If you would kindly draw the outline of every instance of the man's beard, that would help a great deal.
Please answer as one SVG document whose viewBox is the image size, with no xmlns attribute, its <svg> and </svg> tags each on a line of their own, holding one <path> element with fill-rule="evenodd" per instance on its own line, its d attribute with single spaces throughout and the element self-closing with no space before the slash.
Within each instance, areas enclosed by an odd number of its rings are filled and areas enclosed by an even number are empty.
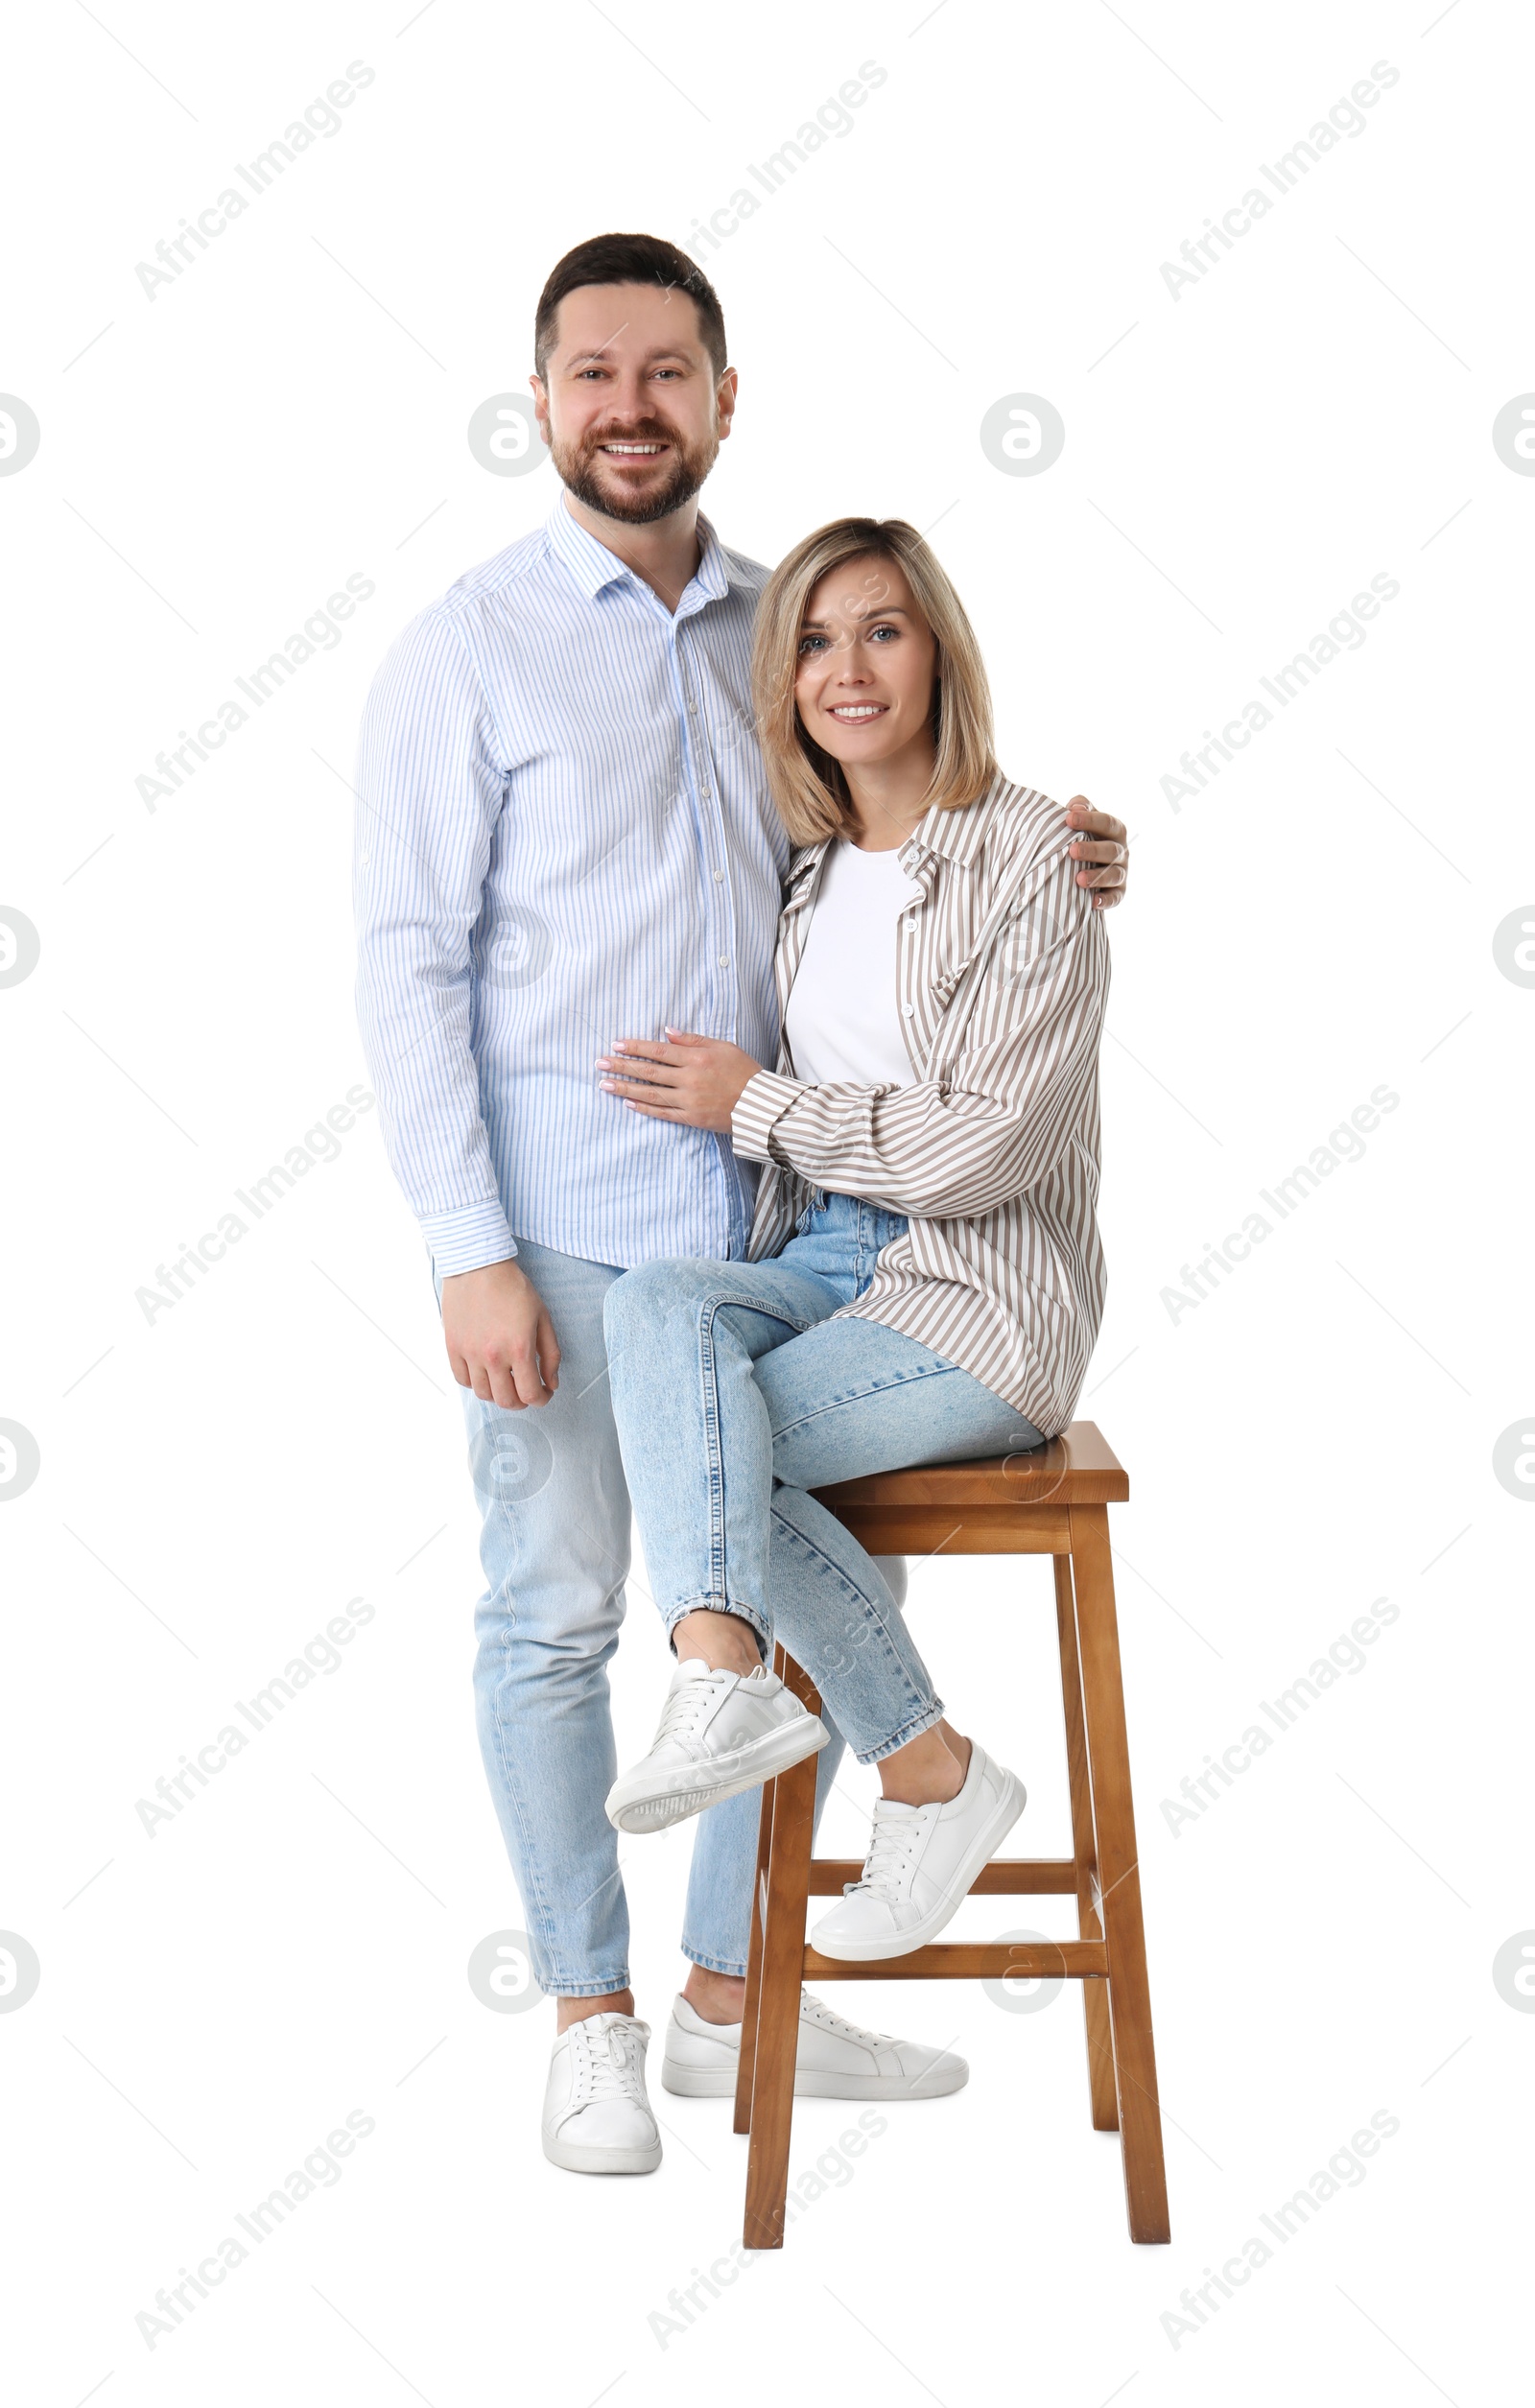
<svg viewBox="0 0 1535 2408">
<path fill-rule="evenodd" d="M 699 491 L 719 454 L 719 437 L 706 438 L 691 450 L 674 428 L 659 420 L 648 420 L 635 427 L 597 430 L 572 447 L 552 440 L 550 453 L 556 471 L 568 490 L 594 512 L 634 527 L 653 523 L 678 510 Z M 612 489 L 599 478 L 602 444 L 616 442 L 663 442 L 671 448 L 671 467 L 661 485 L 644 497 L 631 499 L 621 489 Z"/>
</svg>

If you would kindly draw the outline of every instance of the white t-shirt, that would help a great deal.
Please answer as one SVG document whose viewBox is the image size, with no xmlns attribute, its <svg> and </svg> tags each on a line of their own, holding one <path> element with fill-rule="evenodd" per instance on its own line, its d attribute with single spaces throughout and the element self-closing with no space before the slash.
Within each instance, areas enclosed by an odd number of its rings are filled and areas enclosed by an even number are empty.
<svg viewBox="0 0 1535 2408">
<path fill-rule="evenodd" d="M 902 1033 L 897 992 L 897 967 L 901 914 L 924 890 L 902 867 L 899 848 L 869 853 L 839 838 L 832 841 L 822 862 L 817 893 L 785 1015 L 785 1028 L 797 1080 L 813 1085 L 840 1080 L 861 1085 L 911 1084 L 914 1075 Z"/>
</svg>

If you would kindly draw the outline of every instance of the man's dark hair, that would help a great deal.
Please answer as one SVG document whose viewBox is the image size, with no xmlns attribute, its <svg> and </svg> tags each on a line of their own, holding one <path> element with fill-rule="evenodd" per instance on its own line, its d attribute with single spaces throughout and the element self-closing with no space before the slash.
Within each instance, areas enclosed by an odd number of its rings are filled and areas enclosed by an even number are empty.
<svg viewBox="0 0 1535 2408">
<path fill-rule="evenodd" d="M 701 336 L 718 378 L 728 366 L 723 316 L 717 293 L 697 264 L 673 245 L 650 235 L 609 233 L 586 240 L 565 254 L 551 271 L 539 299 L 535 316 L 535 369 L 545 379 L 548 356 L 555 339 L 558 303 L 572 292 L 587 286 L 649 283 L 688 294 L 696 303 Z"/>
</svg>

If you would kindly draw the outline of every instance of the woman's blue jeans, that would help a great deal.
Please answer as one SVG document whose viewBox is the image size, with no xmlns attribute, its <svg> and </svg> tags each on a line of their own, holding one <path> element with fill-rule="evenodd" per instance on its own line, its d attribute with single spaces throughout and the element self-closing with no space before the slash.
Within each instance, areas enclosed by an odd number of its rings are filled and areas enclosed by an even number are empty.
<svg viewBox="0 0 1535 2408">
<path fill-rule="evenodd" d="M 606 1289 L 603 1315 L 613 1410 L 651 1588 L 668 1628 L 697 1608 L 732 1613 L 749 1622 L 768 1660 L 775 1637 L 809 1673 L 860 1762 L 877 1761 L 936 1724 L 944 1709 L 880 1568 L 809 1489 L 883 1470 L 1032 1449 L 1044 1441 L 1017 1409 L 939 1353 L 876 1321 L 830 1317 L 868 1287 L 880 1249 L 906 1229 L 904 1217 L 835 1192 L 805 1214 L 795 1236 L 777 1258 L 749 1263 L 664 1258 L 632 1268 Z"/>
</svg>

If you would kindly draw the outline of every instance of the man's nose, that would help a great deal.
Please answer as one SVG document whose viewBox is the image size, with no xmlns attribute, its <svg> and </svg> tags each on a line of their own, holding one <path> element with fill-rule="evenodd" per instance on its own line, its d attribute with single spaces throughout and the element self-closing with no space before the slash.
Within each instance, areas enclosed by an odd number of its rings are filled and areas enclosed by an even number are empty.
<svg viewBox="0 0 1535 2408">
<path fill-rule="evenodd" d="M 607 397 L 607 414 L 614 419 L 627 424 L 636 423 L 655 413 L 652 400 L 637 372 L 633 377 L 619 380 L 609 390 Z"/>
</svg>

